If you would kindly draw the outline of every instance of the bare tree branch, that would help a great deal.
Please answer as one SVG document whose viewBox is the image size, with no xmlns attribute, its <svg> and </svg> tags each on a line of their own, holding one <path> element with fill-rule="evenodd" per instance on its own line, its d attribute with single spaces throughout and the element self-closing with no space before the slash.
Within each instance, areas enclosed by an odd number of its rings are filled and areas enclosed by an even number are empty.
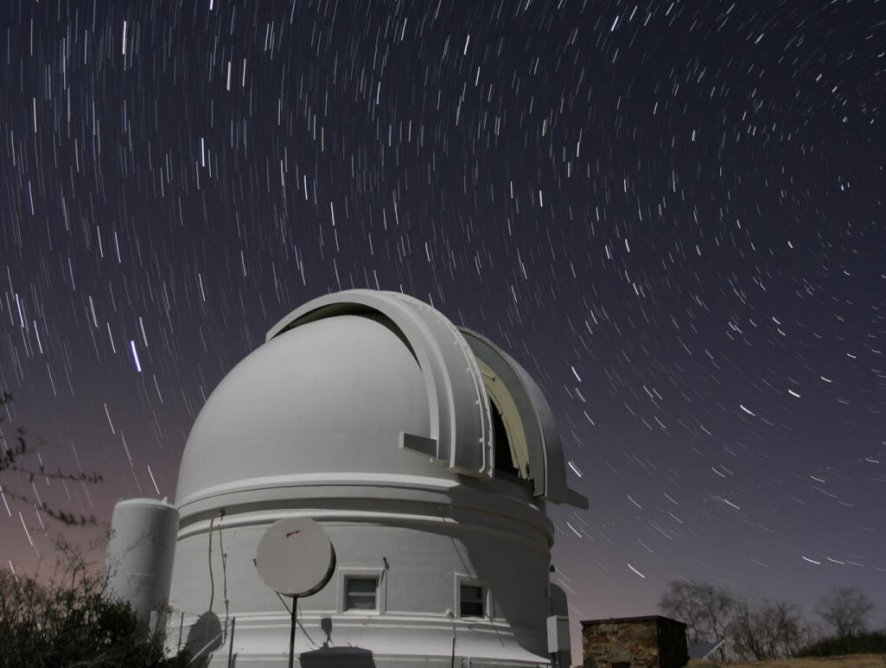
<svg viewBox="0 0 886 668">
<path fill-rule="evenodd" d="M 5 445 L 0 452 L 0 493 L 11 499 L 32 505 L 50 517 L 64 524 L 79 526 L 96 524 L 96 519 L 94 515 L 75 514 L 48 504 L 41 499 L 33 486 L 34 481 L 41 476 L 45 479 L 67 482 L 79 482 L 85 484 L 100 484 L 104 478 L 96 472 L 79 471 L 74 473 L 66 472 L 61 467 L 50 470 L 43 463 L 39 449 L 46 444 L 41 440 L 36 447 L 31 446 L 26 436 L 25 430 L 20 426 L 15 429 L 15 438 L 12 445 Z M 6 482 L 7 477 L 16 477 L 26 481 L 34 490 L 34 496 L 13 492 Z M 12 395 L 5 391 L 0 391 L 0 408 L 6 407 L 8 412 L 8 406 L 13 399 Z M 0 415 L 0 425 L 7 417 Z"/>
<path fill-rule="evenodd" d="M 855 588 L 844 587 L 833 589 L 819 600 L 814 608 L 818 615 L 838 637 L 856 635 L 867 630 L 869 617 L 874 608 L 873 602 L 866 594 Z"/>
</svg>

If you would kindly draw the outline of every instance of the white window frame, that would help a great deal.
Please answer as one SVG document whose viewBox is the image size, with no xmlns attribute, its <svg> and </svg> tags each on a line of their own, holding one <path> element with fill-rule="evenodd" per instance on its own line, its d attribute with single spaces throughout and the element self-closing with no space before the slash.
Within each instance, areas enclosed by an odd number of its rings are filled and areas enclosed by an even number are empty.
<svg viewBox="0 0 886 668">
<path fill-rule="evenodd" d="M 459 619 L 470 620 L 488 620 L 493 618 L 493 600 L 487 583 L 470 575 L 457 573 L 455 577 L 454 588 L 454 604 L 455 617 Z M 461 605 L 461 586 L 468 586 L 479 587 L 482 589 L 483 611 L 483 616 L 463 616 Z"/>
<path fill-rule="evenodd" d="M 355 567 L 338 569 L 337 587 L 338 591 L 338 611 L 343 614 L 354 615 L 378 615 L 386 612 L 386 590 L 385 583 L 386 571 L 382 568 L 375 568 Z M 348 593 L 347 584 L 349 579 L 376 579 L 376 609 L 348 609 L 347 604 Z"/>
</svg>

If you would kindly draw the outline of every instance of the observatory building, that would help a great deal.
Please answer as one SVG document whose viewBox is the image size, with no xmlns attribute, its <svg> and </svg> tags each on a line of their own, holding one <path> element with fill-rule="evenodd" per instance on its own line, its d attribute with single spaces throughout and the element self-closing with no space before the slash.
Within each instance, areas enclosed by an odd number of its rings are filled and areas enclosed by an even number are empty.
<svg viewBox="0 0 886 668">
<path fill-rule="evenodd" d="M 564 460 L 554 416 L 538 385 L 514 359 L 483 335 L 456 326 L 431 306 L 399 293 L 351 289 L 312 300 L 286 316 L 267 333 L 266 342 L 241 361 L 218 385 L 197 417 L 181 459 L 175 505 L 150 500 L 124 500 L 115 509 L 108 558 L 112 588 L 146 619 L 165 624 L 170 648 L 187 645 L 205 666 L 287 666 L 293 599 L 268 586 L 257 550 L 269 527 L 280 521 L 312 520 L 325 532 L 334 554 L 316 593 L 296 599 L 295 666 L 548 667 L 558 651 L 569 649 L 561 601 L 549 581 L 553 526 L 544 511 L 547 501 L 586 507 L 585 498 L 567 488 Z M 318 550 L 305 550 L 306 558 L 317 559 Z"/>
</svg>

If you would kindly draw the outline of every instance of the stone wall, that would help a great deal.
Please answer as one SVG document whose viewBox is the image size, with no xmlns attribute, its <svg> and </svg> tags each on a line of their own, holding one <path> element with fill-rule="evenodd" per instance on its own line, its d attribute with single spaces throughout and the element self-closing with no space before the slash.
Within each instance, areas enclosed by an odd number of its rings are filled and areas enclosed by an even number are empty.
<svg viewBox="0 0 886 668">
<path fill-rule="evenodd" d="M 686 665 L 688 658 L 684 624 L 664 617 L 655 616 L 638 618 L 602 620 L 583 622 L 582 638 L 584 663 L 585 668 L 680 668 Z"/>
</svg>

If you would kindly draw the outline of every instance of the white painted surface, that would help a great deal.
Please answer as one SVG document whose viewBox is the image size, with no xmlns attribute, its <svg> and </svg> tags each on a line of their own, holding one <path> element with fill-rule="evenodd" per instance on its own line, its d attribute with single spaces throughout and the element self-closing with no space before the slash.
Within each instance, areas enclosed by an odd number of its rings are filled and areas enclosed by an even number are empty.
<svg viewBox="0 0 886 668">
<path fill-rule="evenodd" d="M 128 499 L 116 504 L 112 513 L 111 533 L 106 556 L 106 571 L 108 575 L 108 592 L 111 597 L 130 603 L 141 620 L 151 622 L 152 614 L 161 615 L 168 601 L 172 572 L 178 522 L 178 511 L 174 506 L 154 499 Z"/>
</svg>

